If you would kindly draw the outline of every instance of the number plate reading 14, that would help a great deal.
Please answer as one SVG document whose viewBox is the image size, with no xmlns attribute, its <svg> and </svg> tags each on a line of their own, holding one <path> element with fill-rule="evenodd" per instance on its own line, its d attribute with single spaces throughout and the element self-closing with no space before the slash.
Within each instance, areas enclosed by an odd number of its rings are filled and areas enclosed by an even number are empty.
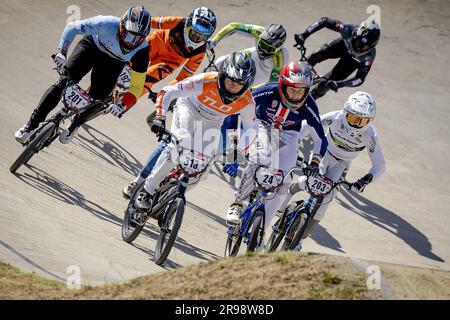
<svg viewBox="0 0 450 320">
<path fill-rule="evenodd" d="M 320 177 L 316 177 L 310 176 L 307 181 L 307 182 L 312 193 L 317 196 L 320 196 L 328 193 L 332 186 L 332 182 L 319 176 Z"/>
<path fill-rule="evenodd" d="M 66 106 L 71 109 L 75 110 L 79 110 L 85 107 L 89 102 L 90 98 L 88 94 L 82 89 L 77 85 L 74 85 L 67 87 L 65 92 L 64 99 Z"/>
<path fill-rule="evenodd" d="M 201 172 L 205 169 L 208 164 L 208 160 L 207 159 L 203 154 L 196 152 L 195 152 L 188 150 L 183 150 L 180 156 L 179 160 L 180 164 L 185 171 L 189 174 L 196 174 Z"/>
</svg>

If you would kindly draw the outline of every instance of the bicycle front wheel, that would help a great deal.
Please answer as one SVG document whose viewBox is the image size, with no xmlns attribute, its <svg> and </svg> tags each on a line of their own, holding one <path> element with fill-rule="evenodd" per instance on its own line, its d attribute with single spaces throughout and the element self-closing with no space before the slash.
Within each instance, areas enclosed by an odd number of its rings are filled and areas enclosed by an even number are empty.
<svg viewBox="0 0 450 320">
<path fill-rule="evenodd" d="M 185 204 L 182 198 L 177 197 L 170 203 L 167 211 L 162 218 L 162 224 L 159 237 L 156 245 L 155 256 L 155 263 L 159 265 L 163 264 L 167 258 L 172 248 L 177 236 L 178 231 L 181 225 L 184 213 L 185 208 Z"/>
<path fill-rule="evenodd" d="M 57 124 L 50 122 L 43 126 L 31 141 L 27 144 L 25 148 L 22 152 L 10 167 L 10 172 L 15 173 L 22 165 L 27 163 L 35 153 L 39 152 L 40 148 L 45 144 L 52 134 Z"/>
</svg>

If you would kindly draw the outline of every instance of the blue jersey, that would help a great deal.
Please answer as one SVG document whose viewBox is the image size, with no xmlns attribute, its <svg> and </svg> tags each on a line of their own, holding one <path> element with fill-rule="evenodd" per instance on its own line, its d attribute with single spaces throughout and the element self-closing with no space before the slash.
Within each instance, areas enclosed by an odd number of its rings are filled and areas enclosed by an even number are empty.
<svg viewBox="0 0 450 320">
<path fill-rule="evenodd" d="M 320 150 L 320 155 L 324 156 L 328 144 L 321 122 L 318 108 L 314 99 L 310 94 L 306 99 L 305 104 L 296 111 L 292 111 L 282 105 L 281 98 L 278 89 L 278 83 L 273 82 L 262 86 L 252 92 L 256 105 L 256 115 L 257 119 L 278 129 L 288 131 L 290 130 L 300 132 L 303 119 L 311 127 L 312 135 L 317 137 L 318 142 L 321 143 Z"/>
<path fill-rule="evenodd" d="M 120 18 L 112 16 L 96 16 L 84 20 L 72 22 L 67 25 L 61 36 L 59 47 L 67 52 L 68 49 L 77 34 L 87 35 L 91 35 L 97 47 L 103 52 L 104 52 L 113 58 L 126 62 L 130 61 L 137 52 L 146 47 L 148 47 L 148 42 L 144 41 L 140 46 L 128 52 L 123 52 L 119 43 L 118 33 L 120 21 Z"/>
</svg>

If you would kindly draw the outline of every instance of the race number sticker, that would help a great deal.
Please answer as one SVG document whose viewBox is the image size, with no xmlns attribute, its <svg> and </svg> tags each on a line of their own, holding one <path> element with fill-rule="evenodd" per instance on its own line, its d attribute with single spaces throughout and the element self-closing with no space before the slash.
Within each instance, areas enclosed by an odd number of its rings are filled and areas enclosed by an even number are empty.
<svg viewBox="0 0 450 320">
<path fill-rule="evenodd" d="M 90 99 L 89 95 L 81 88 L 77 85 L 74 85 L 67 87 L 63 98 L 66 106 L 68 108 L 76 111 L 84 108 L 89 103 Z"/>
</svg>

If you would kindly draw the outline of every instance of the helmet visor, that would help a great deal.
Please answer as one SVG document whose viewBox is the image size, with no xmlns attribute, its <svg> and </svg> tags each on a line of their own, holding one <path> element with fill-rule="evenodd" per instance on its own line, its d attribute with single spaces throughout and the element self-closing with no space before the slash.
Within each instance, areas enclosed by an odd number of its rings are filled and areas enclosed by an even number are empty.
<svg viewBox="0 0 450 320">
<path fill-rule="evenodd" d="M 260 39 L 258 43 L 258 49 L 262 56 L 266 56 L 267 57 L 275 55 L 281 48 L 273 45 L 262 39 Z"/>
<path fill-rule="evenodd" d="M 194 26 L 187 26 L 187 33 L 190 40 L 196 43 L 198 43 L 206 41 L 210 36 L 210 34 L 204 34 L 199 32 L 192 27 Z"/>
<path fill-rule="evenodd" d="M 139 46 L 145 41 L 146 37 L 144 36 L 131 31 L 126 30 L 123 26 L 120 26 L 119 30 L 119 34 L 125 46 L 129 48 L 134 48 Z"/>
<path fill-rule="evenodd" d="M 368 125 L 371 119 L 372 118 L 362 117 L 349 113 L 347 113 L 346 116 L 346 120 L 349 124 L 350 125 L 357 128 L 362 128 L 367 125 Z"/>
</svg>

